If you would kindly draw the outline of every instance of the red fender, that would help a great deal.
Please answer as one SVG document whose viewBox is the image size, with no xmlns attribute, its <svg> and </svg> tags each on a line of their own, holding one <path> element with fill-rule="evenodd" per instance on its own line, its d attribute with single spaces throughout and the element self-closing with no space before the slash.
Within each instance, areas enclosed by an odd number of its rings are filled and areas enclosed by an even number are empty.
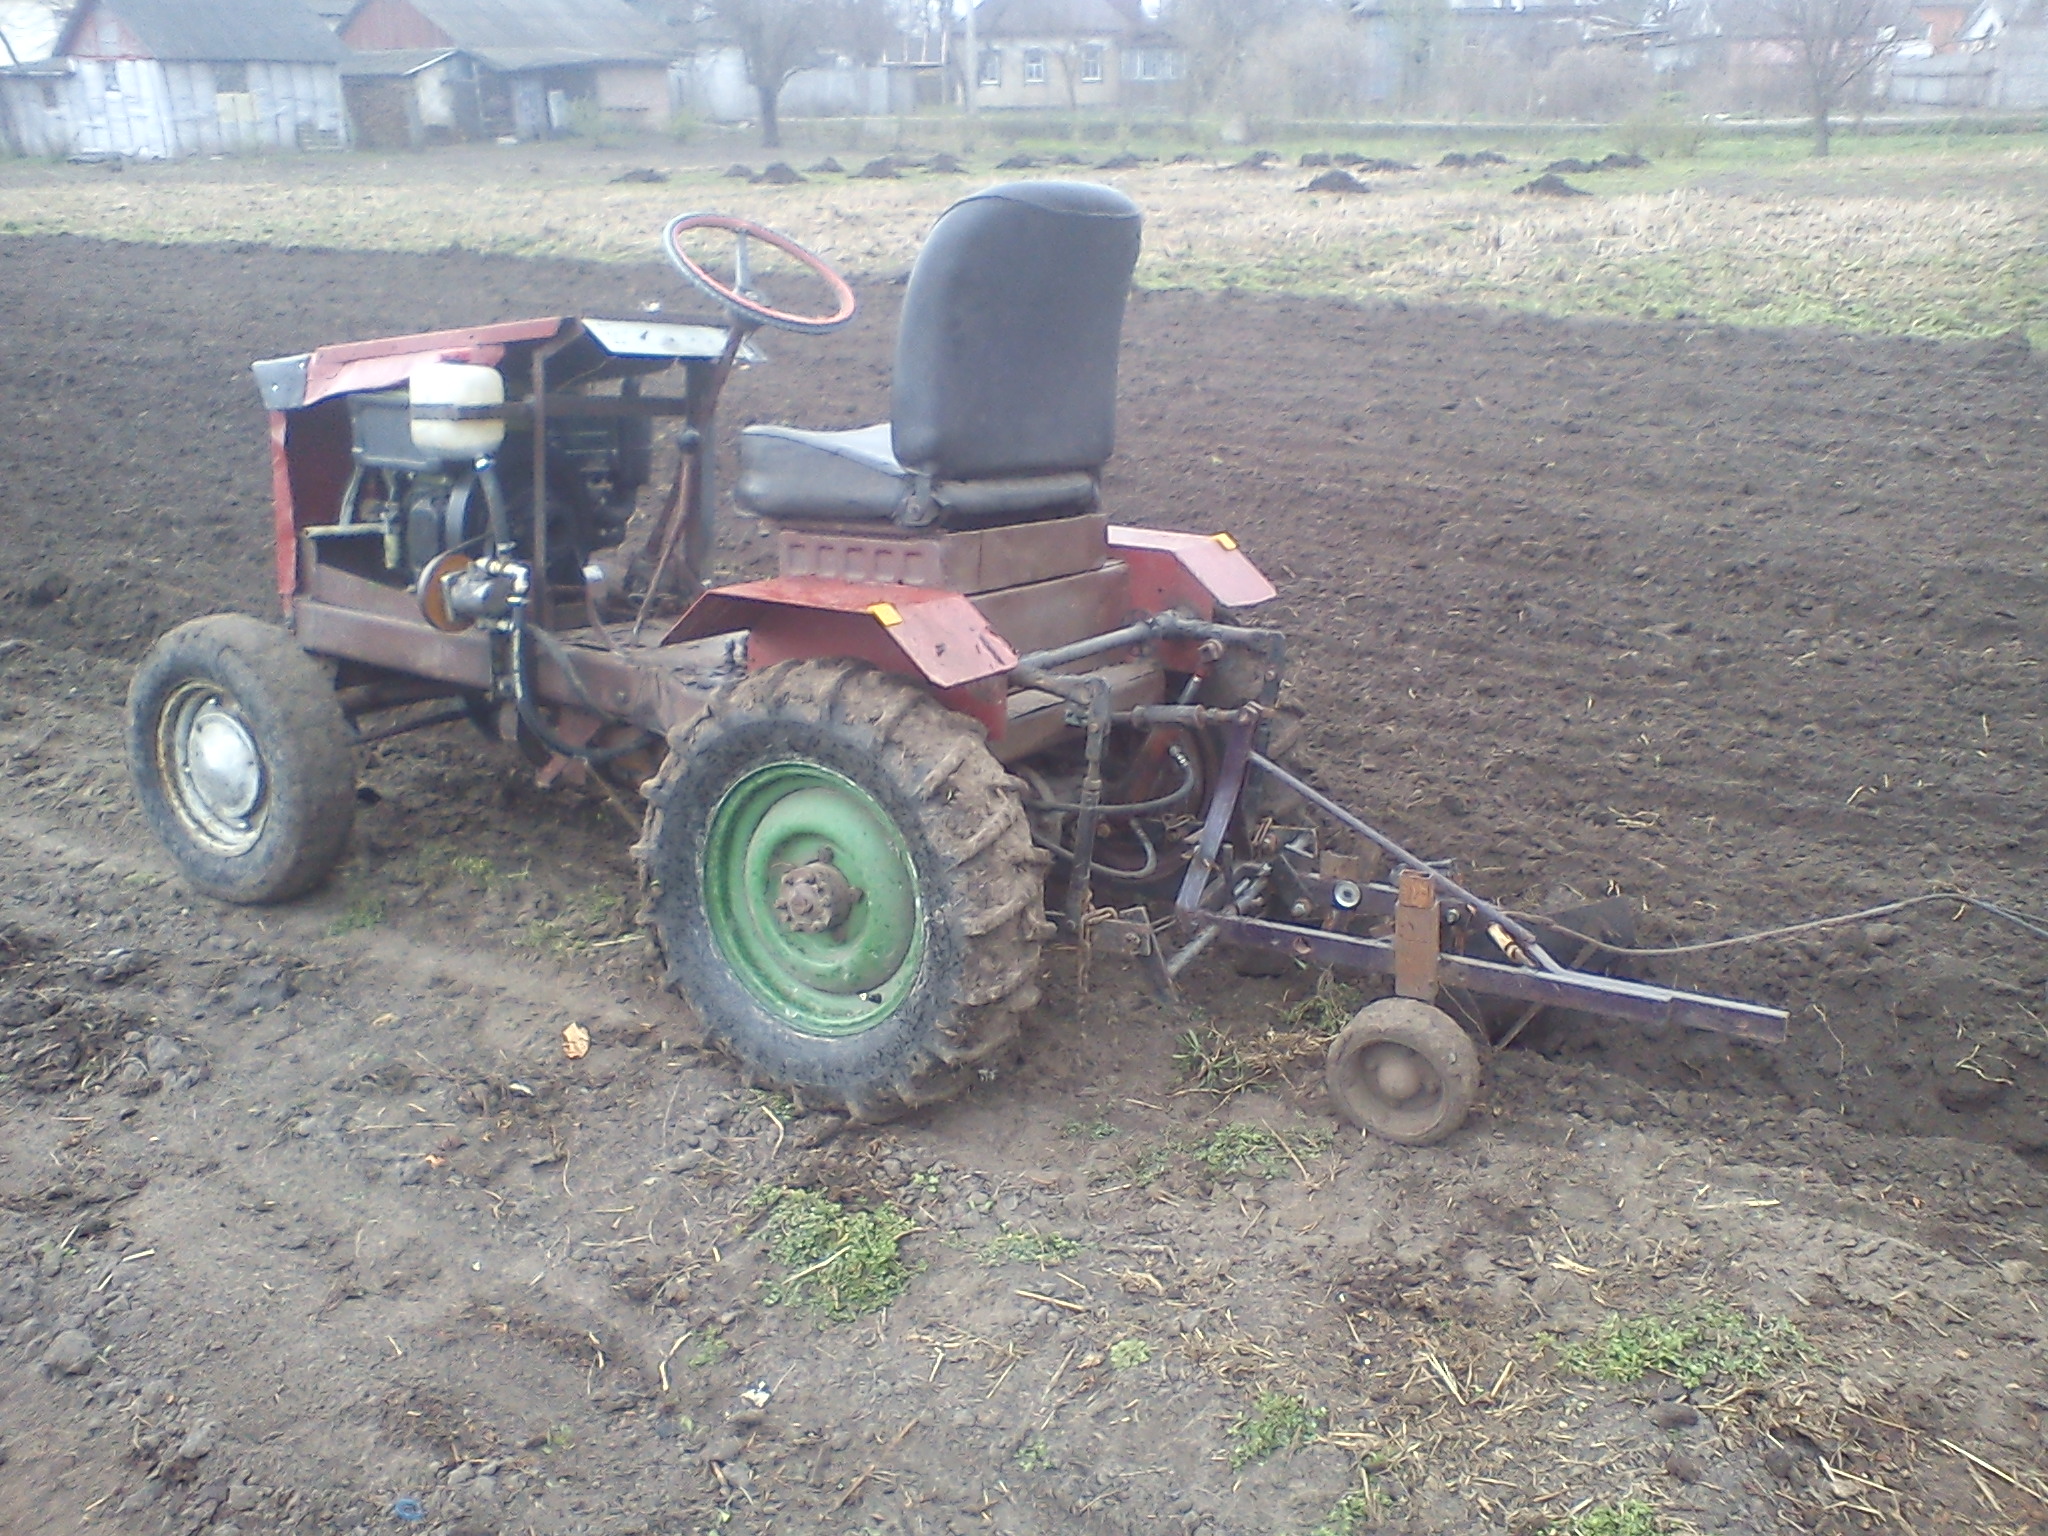
<svg viewBox="0 0 2048 1536">
<path fill-rule="evenodd" d="M 1277 591 L 1228 534 L 1203 535 L 1113 525 L 1107 530 L 1110 552 L 1130 568 L 1132 603 L 1143 613 L 1154 614 L 1179 608 L 1192 610 L 1201 620 L 1212 620 L 1219 606 L 1232 609 L 1248 608 L 1276 597 Z"/>
<path fill-rule="evenodd" d="M 1018 656 L 966 597 L 957 593 L 889 584 L 853 583 L 817 577 L 779 577 L 714 589 L 701 595 L 665 635 L 663 644 L 747 630 L 749 670 L 797 659 L 848 657 L 926 682 L 948 706 L 981 721 L 993 739 L 1000 739 L 1006 720 L 1006 679 Z"/>
</svg>

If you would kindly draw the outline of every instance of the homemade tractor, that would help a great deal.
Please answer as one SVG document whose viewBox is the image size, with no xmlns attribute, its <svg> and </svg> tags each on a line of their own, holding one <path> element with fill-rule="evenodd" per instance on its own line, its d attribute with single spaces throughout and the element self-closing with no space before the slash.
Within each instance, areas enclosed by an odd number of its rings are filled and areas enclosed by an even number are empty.
<svg viewBox="0 0 2048 1536">
<path fill-rule="evenodd" d="M 999 1063 L 1034 1001 L 1050 910 L 1077 944 L 1139 960 L 1162 989 L 1216 942 L 1318 967 L 1391 976 L 1395 995 L 1366 1006 L 1330 1047 L 1328 1085 L 1347 1117 L 1398 1142 L 1439 1140 L 1463 1120 L 1488 1049 L 1544 1006 L 1782 1040 L 1784 1013 L 1571 968 L 1535 930 L 1398 846 L 1276 761 L 1284 637 L 1245 619 L 1274 590 L 1231 539 L 1113 525 L 1099 508 L 1101 470 L 1111 455 L 1120 327 L 1140 240 L 1139 210 L 1113 189 L 1027 181 L 972 194 L 937 220 L 904 298 L 889 423 L 846 432 L 755 426 L 741 434 L 735 500 L 776 530 L 778 576 L 705 590 L 715 531 L 713 410 L 760 327 L 818 334 L 852 318 L 854 293 L 825 263 L 771 230 L 714 214 L 672 220 L 662 245 L 726 323 L 550 318 L 329 347 L 254 365 L 271 424 L 277 571 L 285 627 L 224 615 L 180 625 L 151 649 L 131 687 L 127 751 L 145 815 L 196 890 L 230 902 L 281 902 L 314 887 L 344 854 L 360 745 L 460 719 L 521 744 L 548 780 L 577 775 L 647 802 L 637 854 L 666 977 L 751 1078 L 876 1121 L 949 1096 Z M 653 491 L 657 438 L 673 436 L 677 471 Z M 820 294 L 801 312 L 776 306 L 764 286 Z"/>
</svg>

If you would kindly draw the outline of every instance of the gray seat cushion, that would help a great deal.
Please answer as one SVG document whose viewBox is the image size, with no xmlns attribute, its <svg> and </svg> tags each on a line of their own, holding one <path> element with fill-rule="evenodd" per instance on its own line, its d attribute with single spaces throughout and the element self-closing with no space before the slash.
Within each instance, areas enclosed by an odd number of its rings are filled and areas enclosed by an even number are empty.
<svg viewBox="0 0 2048 1536">
<path fill-rule="evenodd" d="M 1054 513 L 1092 509 L 1097 498 L 1094 475 L 1080 472 L 930 484 L 900 464 L 894 456 L 890 424 L 842 431 L 815 431 L 770 425 L 751 426 L 742 432 L 736 498 L 745 509 L 773 520 L 892 521 L 908 526 L 1026 520 Z"/>
<path fill-rule="evenodd" d="M 894 458 L 889 423 L 842 431 L 813 431 L 773 425 L 752 426 L 743 431 L 740 444 L 740 470 L 734 493 L 741 506 L 764 517 L 863 521 L 892 519 L 913 491 L 912 477 Z"/>
</svg>

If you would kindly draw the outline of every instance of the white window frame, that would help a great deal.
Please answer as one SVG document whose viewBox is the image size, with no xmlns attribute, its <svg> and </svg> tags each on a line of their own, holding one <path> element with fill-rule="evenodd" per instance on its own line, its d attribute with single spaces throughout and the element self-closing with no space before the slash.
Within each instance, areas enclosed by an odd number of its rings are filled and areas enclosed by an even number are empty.
<svg viewBox="0 0 2048 1536">
<path fill-rule="evenodd" d="M 990 46 L 982 50 L 977 79 L 978 85 L 985 87 L 1000 87 L 1003 82 L 1003 57 L 1001 48 Z"/>
<path fill-rule="evenodd" d="M 1047 50 L 1040 48 L 1026 48 L 1023 55 L 1023 80 L 1026 85 L 1042 85 L 1048 82 Z"/>
<path fill-rule="evenodd" d="M 1105 77 L 1106 46 L 1100 43 L 1082 44 L 1079 71 L 1079 82 L 1083 84 L 1100 84 Z"/>
</svg>

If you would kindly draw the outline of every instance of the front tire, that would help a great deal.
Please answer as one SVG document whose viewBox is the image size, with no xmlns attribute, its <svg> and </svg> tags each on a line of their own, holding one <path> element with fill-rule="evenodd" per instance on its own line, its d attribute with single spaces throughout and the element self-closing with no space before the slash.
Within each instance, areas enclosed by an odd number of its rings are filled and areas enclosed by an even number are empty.
<svg viewBox="0 0 2048 1536">
<path fill-rule="evenodd" d="M 204 895 L 239 904 L 279 903 L 309 891 L 329 874 L 345 850 L 355 806 L 357 744 L 325 670 L 281 628 L 240 615 L 218 615 L 187 622 L 161 637 L 142 660 L 129 689 L 125 750 L 144 820 L 174 859 L 188 884 Z"/>
<path fill-rule="evenodd" d="M 1022 1016 L 1036 1002 L 1046 856 L 1033 847 L 1016 784 L 988 752 L 979 726 L 941 705 L 918 683 L 851 661 L 798 661 L 763 669 L 721 695 L 677 738 L 650 792 L 649 826 L 638 851 L 651 892 L 650 918 L 667 964 L 667 983 L 695 1005 L 710 1039 L 736 1057 L 751 1078 L 874 1123 L 955 1095 L 1014 1039 Z"/>
</svg>

